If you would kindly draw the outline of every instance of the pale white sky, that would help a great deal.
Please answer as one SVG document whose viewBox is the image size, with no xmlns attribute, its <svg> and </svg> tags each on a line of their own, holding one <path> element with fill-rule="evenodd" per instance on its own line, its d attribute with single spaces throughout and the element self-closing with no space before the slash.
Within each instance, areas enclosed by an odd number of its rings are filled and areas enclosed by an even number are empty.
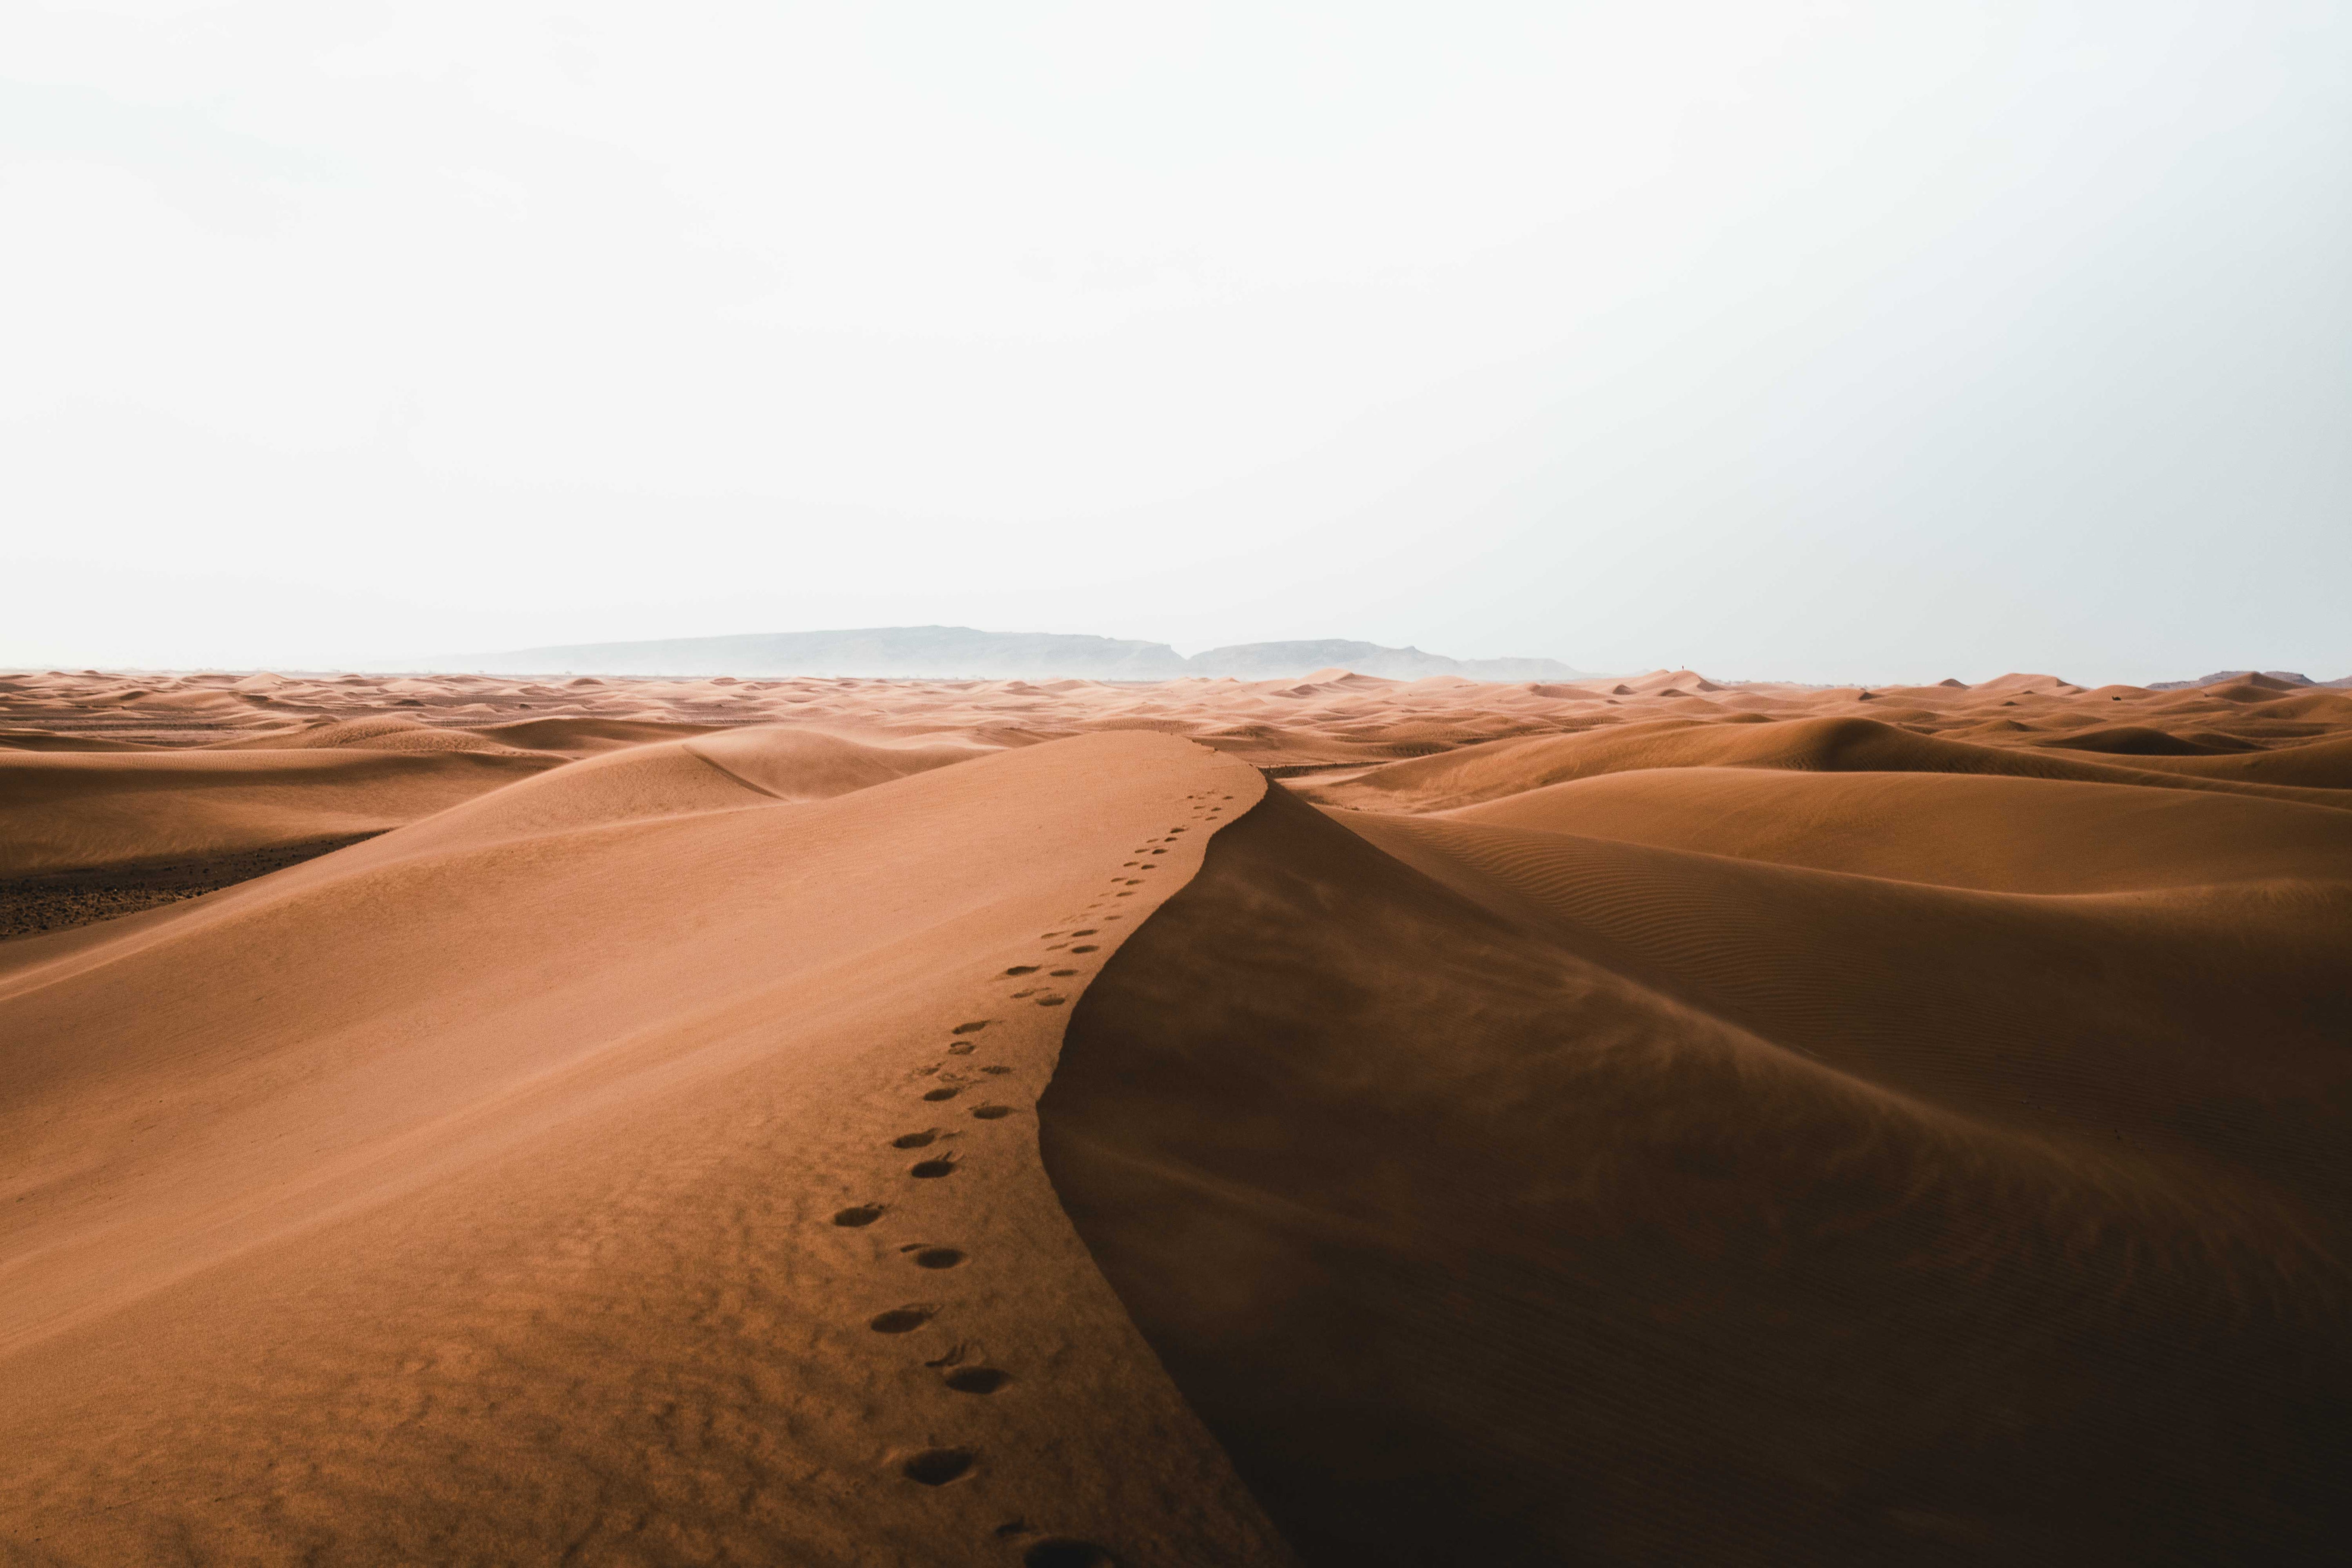
<svg viewBox="0 0 2352 1568">
<path fill-rule="evenodd" d="M 1502 4 L 501 4 L 494 0 L 16 3 L 0 33 L 0 665 L 330 666 L 539 643 L 933 622 L 1213 643 L 1334 635 L 1617 669 L 1685 663 L 1725 677 L 1974 679 L 2028 667 L 2087 679 L 2189 677 L 2223 664 L 2352 671 L 2352 12 L 2326 3 L 1807 4 L 1785 0 Z"/>
</svg>

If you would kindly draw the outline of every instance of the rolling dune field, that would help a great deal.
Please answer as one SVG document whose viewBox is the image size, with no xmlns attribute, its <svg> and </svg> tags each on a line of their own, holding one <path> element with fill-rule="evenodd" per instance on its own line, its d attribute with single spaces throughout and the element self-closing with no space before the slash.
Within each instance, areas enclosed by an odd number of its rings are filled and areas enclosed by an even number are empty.
<svg viewBox="0 0 2352 1568">
<path fill-rule="evenodd" d="M 2352 1525 L 2352 692 L 2269 679 L 2168 691 L 2015 675 L 1975 685 L 1820 689 L 1673 671 L 1580 682 L 1394 681 L 1328 669 L 1299 680 L 1100 683 L 37 673 L 0 679 L 0 1563 L 776 1564 L 2304 1564 L 2340 1559 Z"/>
</svg>

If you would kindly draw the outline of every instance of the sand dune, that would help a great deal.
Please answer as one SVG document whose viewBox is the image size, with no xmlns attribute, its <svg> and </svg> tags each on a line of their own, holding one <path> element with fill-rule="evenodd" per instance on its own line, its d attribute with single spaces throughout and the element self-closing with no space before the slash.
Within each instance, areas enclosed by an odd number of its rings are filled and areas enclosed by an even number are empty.
<svg viewBox="0 0 2352 1568">
<path fill-rule="evenodd" d="M 1667 670 L 1611 682 L 1396 680 L 1333 668 L 1284 680 L 931 682 L 71 674 L 0 677 L 1 932 L 0 988 L 0 1563 L 1153 1564 L 2294 1563 L 2330 1561 L 2352 1520 L 2341 1478 L 2352 1459 L 2352 698 L 2268 679 L 2179 690 L 2083 687 L 2048 676 L 1829 691 Z"/>
<path fill-rule="evenodd" d="M 1046 1162 L 1078 1230 L 1168 1368 L 1303 1554 L 1328 1563 L 2320 1562 L 2338 1539 L 2352 1357 L 2343 1348 L 2347 1005 L 2341 984 L 2352 881 L 2100 901 L 1967 893 L 1479 825 L 1342 814 L 1356 834 L 1276 796 L 1217 840 L 1205 868 L 1088 988 L 1042 1110 Z"/>
<path fill-rule="evenodd" d="M 2142 756 L 2135 758 L 2134 768 L 2199 776 L 2232 779 L 2246 782 L 2352 792 L 2352 739 L 2334 739 L 2290 745 L 2273 750 L 2252 750 L 2222 756 Z"/>
<path fill-rule="evenodd" d="M 1850 772 L 1976 774 L 2231 792 L 2324 805 L 2352 807 L 2352 795 L 2176 770 L 2155 772 L 2103 761 L 2062 756 L 2049 749 L 1999 748 L 1916 733 L 1874 719 L 1825 717 L 1776 721 L 1741 717 L 1716 724 L 1677 718 L 1574 735 L 1495 742 L 1433 757 L 1394 763 L 1326 788 L 1322 797 L 1332 804 L 1412 810 L 1444 809 L 1495 799 L 1569 780 L 1648 769 L 1701 766 Z"/>
<path fill-rule="evenodd" d="M 1600 775 L 1537 788 L 1446 814 L 1451 820 L 1548 830 L 1884 878 L 1995 890 L 2047 893 L 2098 892 L 2298 878 L 2320 867 L 2352 865 L 2352 812 L 2287 802 L 2105 784 L 1987 775 L 1911 773 L 1826 773 L 1695 766 Z"/>
<path fill-rule="evenodd" d="M 0 803 L 10 829 L 0 844 L 0 876 L 208 855 L 383 831 L 535 773 L 557 759 L 451 753 L 401 755 L 374 752 L 149 752 L 134 754 L 34 753 L 0 761 Z"/>
<path fill-rule="evenodd" d="M 1106 1541 L 1129 1563 L 1281 1562 L 1286 1556 L 1154 1364 L 1061 1218 L 1027 1131 L 1070 995 L 1196 859 L 1210 824 L 1255 798 L 1256 775 L 1182 742 L 1133 735 L 1075 741 L 907 778 L 817 804 L 783 804 L 734 783 L 677 811 L 616 755 L 519 786 L 547 805 L 530 823 L 474 806 L 172 910 L 110 941 L 105 925 L 0 948 L 0 1027 L 11 1043 L 0 1138 L 11 1149 L 0 1305 L 7 1530 L 19 1556 L 82 1561 L 1012 1561 L 1052 1538 Z M 669 745 L 662 779 L 715 771 Z"/>
<path fill-rule="evenodd" d="M 564 759 L 501 750 L 420 747 L 403 754 L 371 749 L 299 751 L 21 751 L 0 755 L 0 938 L 68 927 L 90 919 L 121 915 L 215 889 L 348 845 L 525 778 Z"/>
</svg>

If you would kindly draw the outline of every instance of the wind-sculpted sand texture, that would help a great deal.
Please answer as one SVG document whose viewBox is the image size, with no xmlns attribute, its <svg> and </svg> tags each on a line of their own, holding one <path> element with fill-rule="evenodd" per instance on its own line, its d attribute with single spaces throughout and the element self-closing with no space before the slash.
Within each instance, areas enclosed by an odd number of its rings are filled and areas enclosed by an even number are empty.
<svg viewBox="0 0 2352 1568">
<path fill-rule="evenodd" d="M 1256 800 L 1258 774 L 1177 739 L 1113 734 L 982 757 L 820 801 L 787 801 L 730 773 L 780 783 L 751 731 L 716 767 L 684 742 L 661 742 L 550 772 L 301 866 L 161 911 L 0 947 L 6 1196 L 0 1200 L 0 1535 L 16 1563 L 1284 1563 L 1287 1559 L 1069 1232 L 1036 1160 L 1032 1113 L 1076 990 L 1193 866 L 1213 827 Z"/>
<path fill-rule="evenodd" d="M 2267 680 L 2162 693 L 2019 676 L 1974 687 L 1822 691 L 1661 673 L 1572 686 L 1322 677 L 1293 682 L 505 681 L 471 678 L 0 676 L 0 895 L 17 920 L 0 963 L 0 1563 L 2289 1563 L 2329 1560 L 2351 1523 L 2352 695 Z"/>
</svg>

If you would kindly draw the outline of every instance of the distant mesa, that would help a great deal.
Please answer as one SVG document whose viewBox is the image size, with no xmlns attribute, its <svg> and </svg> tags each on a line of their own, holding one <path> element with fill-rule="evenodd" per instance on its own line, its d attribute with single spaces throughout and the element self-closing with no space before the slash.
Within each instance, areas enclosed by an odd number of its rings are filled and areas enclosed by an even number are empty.
<svg viewBox="0 0 2352 1568">
<path fill-rule="evenodd" d="M 1003 633 L 936 626 L 765 634 L 551 647 L 425 659 L 415 667 L 423 671 L 695 677 L 854 677 L 914 679 L 1165 680 L 1189 678 L 1292 679 L 1335 670 L 1404 680 L 1449 676 L 1485 681 L 1573 680 L 1590 675 L 1550 658 L 1458 659 L 1421 650 L 1339 639 L 1255 643 L 1214 648 L 1188 658 L 1163 643 L 1067 634 Z"/>
</svg>

